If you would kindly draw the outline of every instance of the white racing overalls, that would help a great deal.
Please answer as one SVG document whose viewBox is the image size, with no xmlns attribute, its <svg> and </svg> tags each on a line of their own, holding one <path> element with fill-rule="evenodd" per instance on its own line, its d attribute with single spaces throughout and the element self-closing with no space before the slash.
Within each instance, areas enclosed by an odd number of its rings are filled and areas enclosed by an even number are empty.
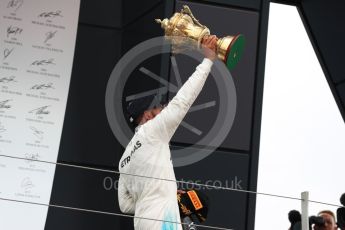
<svg viewBox="0 0 345 230">
<path fill-rule="evenodd" d="M 137 127 L 135 134 L 127 146 L 123 155 L 119 163 L 119 172 L 143 176 L 141 177 L 122 174 L 120 176 L 118 187 L 118 197 L 120 209 L 124 213 L 135 214 L 135 217 L 142 217 L 140 218 L 134 218 L 134 226 L 136 230 L 182 230 L 182 225 L 170 222 L 181 222 L 177 200 L 177 182 L 155 179 L 151 177 L 176 181 L 169 146 L 169 142 L 172 136 L 200 92 L 209 74 L 212 64 L 211 60 L 205 58 L 200 65 L 197 66 L 196 70 L 183 85 L 176 95 L 162 111 L 151 120 Z M 163 221 L 149 220 L 155 219 Z"/>
</svg>

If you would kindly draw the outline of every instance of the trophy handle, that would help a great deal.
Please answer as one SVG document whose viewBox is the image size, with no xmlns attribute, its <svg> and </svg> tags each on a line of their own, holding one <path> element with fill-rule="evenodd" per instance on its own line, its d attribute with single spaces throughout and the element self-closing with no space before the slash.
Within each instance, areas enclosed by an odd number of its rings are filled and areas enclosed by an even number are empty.
<svg viewBox="0 0 345 230">
<path fill-rule="evenodd" d="M 187 5 L 183 5 L 183 9 L 181 9 L 181 13 L 184 13 L 189 15 L 192 19 L 195 24 L 203 28 L 205 28 L 207 27 L 203 25 L 195 18 L 190 9 Z"/>
</svg>

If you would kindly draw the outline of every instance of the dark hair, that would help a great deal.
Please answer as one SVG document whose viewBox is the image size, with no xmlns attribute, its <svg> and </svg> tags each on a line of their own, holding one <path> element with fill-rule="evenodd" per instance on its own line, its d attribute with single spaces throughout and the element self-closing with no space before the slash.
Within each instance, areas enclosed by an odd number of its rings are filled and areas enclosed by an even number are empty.
<svg viewBox="0 0 345 230">
<path fill-rule="evenodd" d="M 141 119 L 138 120 L 148 108 L 149 108 L 153 101 L 155 97 L 156 96 L 152 95 L 150 96 L 144 97 L 136 99 L 128 103 L 126 108 L 127 112 L 127 115 L 129 123 L 135 128 L 137 126 Z"/>
</svg>

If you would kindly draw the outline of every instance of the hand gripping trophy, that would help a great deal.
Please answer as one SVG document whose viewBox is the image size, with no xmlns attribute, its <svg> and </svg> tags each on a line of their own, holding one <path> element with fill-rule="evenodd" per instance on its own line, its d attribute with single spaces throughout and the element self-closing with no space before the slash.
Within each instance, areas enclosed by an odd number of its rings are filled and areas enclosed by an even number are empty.
<svg viewBox="0 0 345 230">
<path fill-rule="evenodd" d="M 176 46 L 177 45 L 182 45 L 180 44 L 187 40 L 182 38 L 190 39 L 197 42 L 197 47 L 200 48 L 203 38 L 210 35 L 210 30 L 205 26 L 200 23 L 193 15 L 189 7 L 184 5 L 180 13 L 176 12 L 170 19 L 165 18 L 164 20 L 156 19 L 157 24 L 158 22 L 165 31 L 165 36 L 172 39 L 172 44 Z M 244 46 L 244 36 L 240 34 L 233 36 L 228 36 L 218 39 L 217 44 L 217 57 L 225 63 L 229 70 L 231 70 L 235 67 L 239 60 L 243 52 Z M 173 47 L 173 52 L 176 53 L 178 52 L 178 48 Z"/>
</svg>

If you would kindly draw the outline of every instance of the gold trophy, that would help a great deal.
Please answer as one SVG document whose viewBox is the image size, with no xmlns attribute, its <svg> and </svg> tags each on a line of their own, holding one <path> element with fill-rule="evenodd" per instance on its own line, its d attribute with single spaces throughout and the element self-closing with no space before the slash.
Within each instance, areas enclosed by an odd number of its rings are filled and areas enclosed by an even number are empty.
<svg viewBox="0 0 345 230">
<path fill-rule="evenodd" d="M 156 19 L 157 23 L 161 24 L 161 26 L 165 31 L 165 36 L 172 38 L 173 45 L 178 45 L 183 43 L 184 38 L 190 39 L 196 42 L 197 47 L 200 48 L 203 38 L 210 35 L 210 30 L 205 26 L 200 23 L 193 15 L 189 7 L 184 5 L 180 13 L 176 12 L 170 19 L 165 18 L 164 20 Z M 227 36 L 222 38 L 218 38 L 217 44 L 217 48 L 216 52 L 218 58 L 224 62 L 231 71 L 234 68 L 238 62 L 243 52 L 244 46 L 244 36 L 240 34 L 233 36 Z"/>
</svg>

